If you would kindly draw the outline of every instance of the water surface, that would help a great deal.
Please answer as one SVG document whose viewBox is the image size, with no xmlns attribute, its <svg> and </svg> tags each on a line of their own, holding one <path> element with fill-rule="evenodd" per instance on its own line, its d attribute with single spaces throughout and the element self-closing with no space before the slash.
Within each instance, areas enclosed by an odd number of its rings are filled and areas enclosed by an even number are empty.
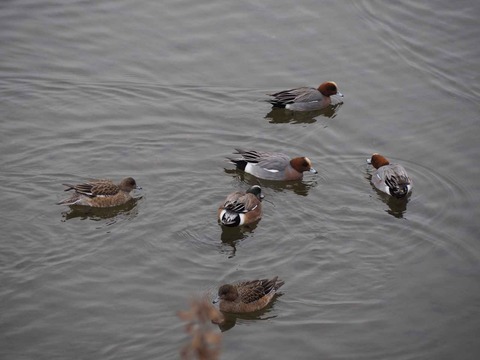
<svg viewBox="0 0 480 360">
<path fill-rule="evenodd" d="M 282 295 L 260 315 L 230 318 L 222 337 L 222 358 L 369 359 L 477 359 L 480 354 L 478 339 L 480 328 L 479 166 L 480 105 L 478 3 L 474 1 L 418 3 L 414 1 L 345 3 L 332 1 L 263 2 L 121 1 L 81 1 L 55 2 L 22 0 L 0 4 L 0 139 L 2 195 L 0 257 L 0 357 L 7 359 L 175 359 L 187 338 L 176 312 L 187 308 L 192 296 L 213 291 L 220 283 L 278 275 L 285 281 Z M 237 172 L 225 160 L 237 146 L 310 157 L 319 175 L 307 174 L 302 182 L 290 184 L 264 182 Z M 84 212 L 54 205 L 64 196 L 62 182 L 80 182 L 93 177 L 119 180 L 132 175 L 143 188 L 134 203 L 114 210 Z M 265 93 L 303 85 L 316 86 L 325 79 L 337 81 L 345 102 L 320 111 L 299 114 L 274 110 L 264 101 Z M 258 183 L 265 188 L 264 217 L 254 228 L 226 230 L 218 226 L 215 216 L 218 204 L 231 192 Z M 369 182 L 371 171 L 364 160 L 377 151 L 404 165 L 414 181 L 414 190 L 406 201 L 395 201 L 377 192 Z"/>
</svg>

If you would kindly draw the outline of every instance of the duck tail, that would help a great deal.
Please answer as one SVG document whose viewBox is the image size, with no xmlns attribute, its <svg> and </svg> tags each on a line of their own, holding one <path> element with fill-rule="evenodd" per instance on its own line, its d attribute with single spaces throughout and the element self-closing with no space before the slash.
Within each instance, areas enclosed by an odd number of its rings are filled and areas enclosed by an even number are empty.
<svg viewBox="0 0 480 360">
<path fill-rule="evenodd" d="M 285 108 L 286 104 L 283 102 L 275 98 L 270 99 L 264 100 L 269 103 L 274 107 L 277 108 Z M 270 96 L 274 96 L 272 95 L 270 94 Z"/>
<path fill-rule="evenodd" d="M 220 219 L 221 224 L 228 227 L 232 227 L 239 226 L 241 221 L 241 216 L 237 213 L 232 211 L 224 210 L 223 214 L 221 214 Z"/>
<path fill-rule="evenodd" d="M 66 184 L 64 183 L 65 184 L 61 184 L 67 188 L 65 189 L 63 190 L 65 191 L 69 191 L 74 189 L 75 187 L 75 185 Z"/>
<path fill-rule="evenodd" d="M 394 176 L 391 177 L 386 179 L 385 180 L 385 184 L 387 185 L 389 193 L 394 197 L 400 199 L 400 198 L 404 198 L 408 193 L 410 188 L 410 182 L 406 179 L 400 178 L 400 179 Z"/>
<path fill-rule="evenodd" d="M 276 292 L 280 287 L 284 285 L 284 281 L 278 279 L 278 277 L 276 277 L 275 280 L 275 284 L 274 286 Z"/>
<path fill-rule="evenodd" d="M 232 164 L 236 165 L 237 168 L 243 171 L 244 171 L 246 166 L 247 166 L 248 162 L 247 161 L 243 159 L 239 159 L 227 158 Z"/>
<path fill-rule="evenodd" d="M 265 292 L 265 293 L 269 293 L 273 291 L 276 292 L 283 284 L 284 286 L 284 281 L 278 279 L 278 276 L 277 276 L 273 278 L 269 280 L 270 279 L 263 279 L 262 281 Z"/>
<path fill-rule="evenodd" d="M 75 198 L 70 198 L 64 199 L 56 203 L 56 205 L 75 205 L 76 201 L 78 201 L 78 198 L 74 197 Z"/>
<path fill-rule="evenodd" d="M 390 192 L 390 194 L 396 198 L 403 198 L 407 195 L 408 191 L 408 185 L 406 184 L 402 184 L 392 188 L 389 188 Z"/>
</svg>

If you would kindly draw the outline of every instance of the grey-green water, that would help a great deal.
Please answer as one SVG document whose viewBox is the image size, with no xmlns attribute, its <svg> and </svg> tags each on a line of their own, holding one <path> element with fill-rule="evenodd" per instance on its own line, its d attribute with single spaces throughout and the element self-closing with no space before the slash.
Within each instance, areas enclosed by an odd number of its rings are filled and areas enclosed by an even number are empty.
<svg viewBox="0 0 480 360">
<path fill-rule="evenodd" d="M 222 359 L 477 359 L 480 355 L 480 280 L 479 208 L 480 96 L 479 3 L 475 1 L 396 2 L 285 1 L 134 1 L 71 1 L 57 2 L 22 0 L 0 3 L 0 172 L 2 206 L 0 212 L 0 359 L 175 359 L 187 338 L 176 312 L 186 308 L 191 297 L 214 289 L 223 282 L 277 275 L 284 280 L 283 295 L 258 318 L 240 317 L 222 337 Z M 216 222 L 216 207 L 230 191 L 245 189 L 256 180 L 233 171 L 225 160 L 237 146 L 309 156 L 319 173 L 291 186 L 265 183 L 264 217 L 253 230 L 223 231 Z M 61 183 L 97 177 L 118 179 L 132 175 L 143 188 L 136 203 L 116 210 L 84 213 L 54 205 L 65 196 Z M 282 110 L 271 112 L 264 93 L 303 85 L 316 86 L 324 80 L 335 80 L 344 96 L 344 105 L 314 113 L 292 115 Z M 374 151 L 404 164 L 415 183 L 407 205 L 389 200 L 372 189 L 365 160 Z"/>
</svg>

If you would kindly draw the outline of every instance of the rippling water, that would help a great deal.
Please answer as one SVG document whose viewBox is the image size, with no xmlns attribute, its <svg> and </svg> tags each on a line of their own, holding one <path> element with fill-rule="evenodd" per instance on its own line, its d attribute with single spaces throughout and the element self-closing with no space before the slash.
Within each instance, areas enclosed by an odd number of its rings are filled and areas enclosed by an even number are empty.
<svg viewBox="0 0 480 360">
<path fill-rule="evenodd" d="M 331 1 L 264 2 L 120 1 L 69 1 L 61 3 L 25 0 L 0 3 L 0 137 L 2 198 L 0 256 L 0 357 L 6 359 L 59 359 L 74 358 L 131 359 L 176 358 L 187 337 L 175 312 L 187 308 L 190 297 L 211 292 L 221 283 L 277 275 L 284 280 L 283 293 L 270 307 L 254 316 L 228 316 L 228 326 L 222 328 L 222 358 L 369 359 L 478 359 L 480 323 L 479 168 L 480 103 L 478 2 L 470 1 L 427 3 L 357 1 L 351 4 Z M 309 156 L 319 175 L 306 175 L 302 182 L 290 184 L 265 182 L 240 173 L 224 160 L 238 147 Z M 82 181 L 93 177 L 119 179 L 132 175 L 143 188 L 132 204 L 111 210 L 82 211 L 54 205 L 64 196 L 62 182 Z M 325 80 L 337 81 L 345 102 L 316 112 L 293 113 L 271 108 L 264 100 L 267 92 L 305 85 L 315 86 Z M 251 228 L 221 229 L 215 218 L 217 206 L 229 192 L 259 183 L 266 194 L 263 219 Z M 390 199 L 375 190 L 369 182 L 371 171 L 364 160 L 376 151 L 405 166 L 415 184 L 407 202 Z"/>
</svg>

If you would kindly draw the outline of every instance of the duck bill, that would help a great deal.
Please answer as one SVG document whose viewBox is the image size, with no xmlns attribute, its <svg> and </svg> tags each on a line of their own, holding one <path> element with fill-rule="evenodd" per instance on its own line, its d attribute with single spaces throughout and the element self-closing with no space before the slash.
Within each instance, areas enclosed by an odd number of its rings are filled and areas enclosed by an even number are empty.
<svg viewBox="0 0 480 360">
<path fill-rule="evenodd" d="M 340 97 L 344 97 L 345 96 L 341 93 L 339 92 L 338 91 L 336 95 Z"/>
<path fill-rule="evenodd" d="M 219 302 L 220 300 L 220 298 L 218 296 L 214 299 L 213 299 L 212 303 L 215 304 Z"/>
<path fill-rule="evenodd" d="M 309 172 L 314 173 L 312 174 L 316 174 L 319 172 L 313 168 L 310 168 Z"/>
</svg>

